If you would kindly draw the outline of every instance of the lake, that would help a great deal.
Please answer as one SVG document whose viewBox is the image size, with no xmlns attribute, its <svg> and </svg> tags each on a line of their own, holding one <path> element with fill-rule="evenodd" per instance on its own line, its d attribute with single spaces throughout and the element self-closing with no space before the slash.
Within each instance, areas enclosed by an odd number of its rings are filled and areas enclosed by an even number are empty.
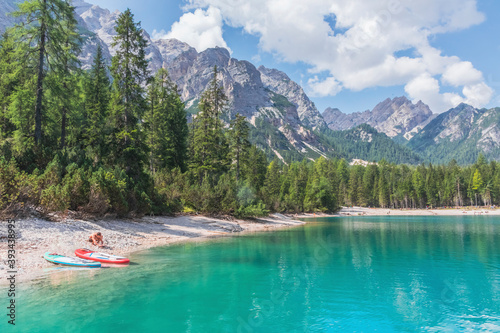
<svg viewBox="0 0 500 333">
<path fill-rule="evenodd" d="M 500 218 L 482 216 L 436 217 L 384 217 L 316 218 L 305 226 L 276 232 L 252 234 L 152 249 L 130 256 L 134 264 L 124 268 L 65 270 L 51 274 L 28 287 L 22 288 L 18 306 L 16 332 L 352 332 L 415 332 L 500 331 Z M 6 325 L 5 317 L 0 324 L 0 328 Z"/>
</svg>

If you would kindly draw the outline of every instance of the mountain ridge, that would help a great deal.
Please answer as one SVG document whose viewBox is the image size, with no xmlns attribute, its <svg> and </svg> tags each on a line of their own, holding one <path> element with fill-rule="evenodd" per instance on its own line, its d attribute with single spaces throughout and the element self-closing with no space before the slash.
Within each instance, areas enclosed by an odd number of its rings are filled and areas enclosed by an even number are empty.
<svg viewBox="0 0 500 333">
<path fill-rule="evenodd" d="M 419 131 L 429 123 L 436 116 L 427 105 L 420 101 L 415 104 L 403 96 L 392 99 L 388 98 L 376 105 L 372 110 L 368 110 L 361 112 L 356 112 L 349 114 L 342 113 L 339 109 L 327 108 L 322 114 L 329 128 L 333 130 L 347 130 L 366 123 L 381 132 L 392 138 L 399 138 L 409 140 Z"/>
<path fill-rule="evenodd" d="M 480 151 L 494 158 L 500 158 L 496 151 L 500 142 L 498 109 L 469 110 L 468 116 L 477 115 L 475 120 L 464 117 L 464 106 L 458 111 L 458 107 L 445 112 L 448 116 L 434 114 L 427 105 L 420 101 L 413 103 L 405 97 L 388 98 L 378 104 L 371 110 L 346 114 L 335 108 L 327 108 L 323 113 L 319 112 L 302 87 L 282 71 L 262 66 L 257 67 L 249 61 L 234 59 L 227 49 L 215 47 L 200 52 L 186 43 L 175 39 L 154 39 L 144 30 L 144 35 L 148 43 L 146 54 L 151 72 L 155 72 L 160 68 L 166 68 L 176 85 L 189 113 L 196 113 L 199 99 L 211 77 L 214 65 L 218 65 L 219 77 L 230 100 L 226 122 L 237 113 L 246 116 L 251 128 L 253 140 L 272 157 L 279 157 L 283 162 L 305 158 L 314 159 L 321 156 L 357 158 L 339 146 L 339 142 L 346 142 L 344 137 L 352 137 L 350 130 L 365 124 L 388 137 L 382 140 L 395 149 L 387 139 L 403 145 L 397 155 L 408 156 L 405 149 L 411 149 L 418 154 L 422 154 L 428 161 L 447 161 L 463 149 L 476 157 Z M 79 58 L 83 69 L 90 68 L 98 45 L 102 45 L 104 56 L 109 64 L 114 51 L 111 43 L 116 33 L 114 29 L 115 21 L 120 13 L 89 4 L 81 0 L 73 1 L 84 42 Z M 0 31 L 19 21 L 5 13 L 15 9 L 16 0 L 5 0 L 0 3 Z M 336 138 L 337 142 L 325 139 L 325 132 Z M 396 161 L 405 163 L 417 159 L 413 157 Z M 462 123 L 469 126 L 464 129 L 456 124 Z M 442 147 L 453 148 L 445 154 Z M 326 129 L 343 132 L 336 135 Z M 470 161 L 465 157 L 458 160 Z"/>
<path fill-rule="evenodd" d="M 462 164 L 470 164 L 474 163 L 480 153 L 484 154 L 488 159 L 500 160 L 500 108 L 484 109 L 478 109 L 463 103 L 458 106 L 440 114 L 434 119 L 409 141 L 407 145 L 411 149 L 423 155 L 425 158 L 434 163 L 447 163 L 453 159 Z"/>
</svg>

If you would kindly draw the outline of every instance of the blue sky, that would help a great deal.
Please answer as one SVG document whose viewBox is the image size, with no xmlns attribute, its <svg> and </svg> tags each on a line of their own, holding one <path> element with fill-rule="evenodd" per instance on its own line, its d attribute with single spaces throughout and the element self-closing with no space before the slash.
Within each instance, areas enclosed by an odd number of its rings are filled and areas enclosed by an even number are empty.
<svg viewBox="0 0 500 333">
<path fill-rule="evenodd" d="M 251 0 L 198 0 L 180 1 L 148 0 L 139 1 L 125 0 L 90 0 L 89 2 L 111 10 L 130 8 L 145 29 L 157 37 L 165 38 L 174 37 L 186 41 L 199 50 L 217 45 L 229 47 L 234 58 L 251 61 L 257 66 L 262 65 L 284 71 L 294 80 L 302 85 L 321 113 L 327 106 L 336 107 L 347 113 L 371 109 L 384 98 L 404 95 L 415 101 L 422 99 L 436 112 L 443 112 L 463 101 L 478 107 L 500 106 L 500 69 L 499 63 L 500 40 L 497 36 L 500 29 L 500 21 L 496 17 L 500 12 L 500 1 L 492 0 L 391 0 L 374 2 L 370 0 Z"/>
</svg>

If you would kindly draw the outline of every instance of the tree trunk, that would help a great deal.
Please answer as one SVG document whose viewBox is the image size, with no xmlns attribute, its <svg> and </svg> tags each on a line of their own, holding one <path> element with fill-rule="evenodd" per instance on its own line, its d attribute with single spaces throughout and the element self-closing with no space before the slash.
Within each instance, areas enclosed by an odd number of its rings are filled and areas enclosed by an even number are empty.
<svg viewBox="0 0 500 333">
<path fill-rule="evenodd" d="M 66 132 L 67 112 L 67 107 L 65 106 L 64 105 L 62 111 L 61 130 L 61 138 L 60 147 L 61 151 L 65 146 Z"/>
<path fill-rule="evenodd" d="M 238 146 L 236 157 L 236 179 L 237 183 L 239 179 L 240 167 L 240 159 L 239 148 Z"/>
<path fill-rule="evenodd" d="M 46 38 L 46 28 L 45 23 L 42 19 L 40 27 L 41 33 L 40 39 L 39 58 L 38 66 L 39 64 L 36 92 L 35 122 L 35 143 L 40 144 L 42 137 L 42 108 L 43 88 L 44 70 L 43 72 L 44 64 L 44 58 Z M 45 8 L 47 4 L 47 0 L 43 0 L 43 5 Z"/>
</svg>

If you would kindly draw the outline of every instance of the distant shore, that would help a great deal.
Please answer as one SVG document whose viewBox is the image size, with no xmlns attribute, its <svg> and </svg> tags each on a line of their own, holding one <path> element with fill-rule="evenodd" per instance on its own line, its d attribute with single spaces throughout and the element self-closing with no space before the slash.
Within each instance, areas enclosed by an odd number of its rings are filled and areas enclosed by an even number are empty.
<svg viewBox="0 0 500 333">
<path fill-rule="evenodd" d="M 117 255 L 127 255 L 133 252 L 155 247 L 190 241 L 200 241 L 216 237 L 230 236 L 237 234 L 272 230 L 302 225 L 306 222 L 297 221 L 285 216 L 278 214 L 269 217 L 255 220 L 228 220 L 199 216 L 157 217 L 145 217 L 133 220 L 113 219 L 106 219 L 93 221 L 70 219 L 65 219 L 59 222 L 53 222 L 38 218 L 30 218 L 20 219 L 16 221 L 17 282 L 24 282 L 33 280 L 44 275 L 54 267 L 60 267 L 48 262 L 42 258 L 43 254 L 48 251 L 69 256 L 74 256 L 74 250 L 78 248 L 88 248 Z M 8 246 L 7 239 L 7 223 L 3 221 L 0 225 L 0 285 L 7 284 L 7 257 Z M 99 249 L 87 241 L 89 236 L 98 230 L 103 234 L 106 248 Z"/>
<path fill-rule="evenodd" d="M 385 216 L 389 215 L 398 216 L 448 216 L 483 215 L 500 215 L 500 209 L 493 209 L 481 207 L 476 208 L 474 207 L 450 208 L 418 209 L 402 209 L 380 208 L 354 207 L 344 207 L 335 214 L 323 214 L 319 213 L 313 214 L 301 214 L 292 217 L 297 218 L 331 217 L 360 216 Z"/>
</svg>

